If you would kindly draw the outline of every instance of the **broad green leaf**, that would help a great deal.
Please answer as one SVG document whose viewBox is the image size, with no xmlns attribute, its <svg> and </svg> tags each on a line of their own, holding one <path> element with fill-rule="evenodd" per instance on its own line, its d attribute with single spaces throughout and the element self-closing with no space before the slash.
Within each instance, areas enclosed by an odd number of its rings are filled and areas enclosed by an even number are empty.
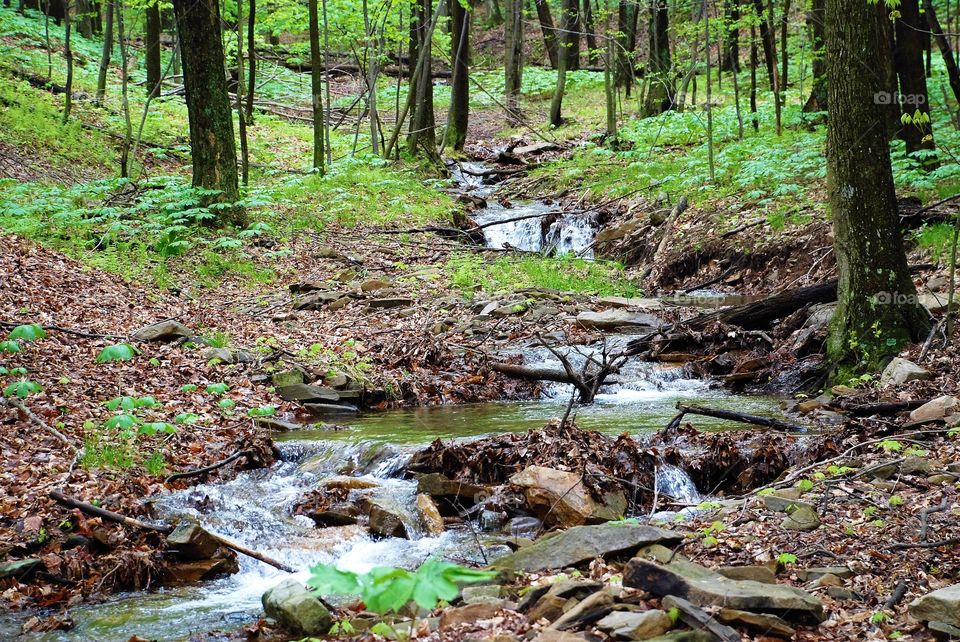
<svg viewBox="0 0 960 642">
<path fill-rule="evenodd" d="M 96 363 L 103 363 L 117 361 L 124 361 L 132 359 L 141 352 L 129 344 L 117 344 L 105 347 L 96 357 Z"/>
<path fill-rule="evenodd" d="M 251 417 L 267 417 L 275 415 L 276 411 L 276 407 L 268 405 L 249 409 L 247 414 Z"/>
<path fill-rule="evenodd" d="M 7 340 L 0 342 L 0 352 L 13 353 L 19 352 L 21 348 L 18 342 L 13 340 Z"/>
<path fill-rule="evenodd" d="M 364 587 L 363 600 L 368 609 L 379 614 L 383 614 L 393 611 L 397 611 L 405 605 L 412 597 L 416 582 L 412 573 L 403 569 L 386 567 L 378 567 L 371 570 L 368 575 L 369 581 Z"/>
<path fill-rule="evenodd" d="M 351 572 L 338 570 L 335 566 L 326 564 L 319 564 L 311 567 L 311 575 L 306 583 L 316 592 L 322 595 L 333 594 L 338 595 L 360 595 L 361 587 L 357 574 Z"/>
<path fill-rule="evenodd" d="M 128 414 L 121 414 L 110 418 L 104 424 L 106 428 L 120 430 L 130 430 L 138 421 L 136 417 Z"/>
<path fill-rule="evenodd" d="M 105 405 L 109 411 L 114 411 L 120 409 L 126 411 L 132 411 L 136 406 L 136 402 L 131 396 L 123 396 L 119 397 L 116 397 L 106 402 Z"/>
<path fill-rule="evenodd" d="M 205 391 L 210 394 L 219 395 L 225 394 L 229 390 L 229 386 L 224 383 L 215 383 L 207 385 Z"/>
<path fill-rule="evenodd" d="M 9 333 L 9 339 L 30 342 L 47 337 L 46 331 L 38 324 L 26 324 L 17 326 Z"/>
<path fill-rule="evenodd" d="M 10 397 L 15 396 L 22 399 L 26 398 L 30 395 L 40 392 L 42 388 L 39 383 L 29 380 L 21 379 L 6 386 L 3 391 L 4 396 Z"/>
</svg>

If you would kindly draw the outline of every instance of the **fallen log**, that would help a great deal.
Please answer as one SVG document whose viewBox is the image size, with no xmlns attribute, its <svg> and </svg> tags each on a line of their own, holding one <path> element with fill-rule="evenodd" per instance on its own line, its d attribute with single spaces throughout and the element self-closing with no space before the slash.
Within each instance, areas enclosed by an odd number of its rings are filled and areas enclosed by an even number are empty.
<svg viewBox="0 0 960 642">
<path fill-rule="evenodd" d="M 62 505 L 79 510 L 89 515 L 130 527 L 165 534 L 169 534 L 174 531 L 174 527 L 168 524 L 154 524 L 126 516 L 88 503 L 66 495 L 59 491 L 53 490 L 48 494 L 52 499 Z M 236 542 L 216 534 L 207 532 L 212 538 L 225 547 L 289 573 L 295 573 L 296 569 Z"/>
<path fill-rule="evenodd" d="M 527 366 L 494 362 L 487 364 L 491 370 L 516 378 L 537 381 L 547 381 L 572 384 L 577 382 L 563 368 L 552 368 L 544 366 Z M 604 384 L 615 384 L 621 382 L 615 377 L 609 376 L 604 380 Z"/>
<path fill-rule="evenodd" d="M 789 432 L 807 432 L 806 427 L 793 424 L 777 419 L 720 409 L 715 409 L 690 405 L 678 402 L 675 408 L 683 414 L 692 414 L 761 426 Z"/>
<path fill-rule="evenodd" d="M 884 402 L 859 404 L 848 402 L 840 402 L 839 408 L 855 416 L 884 415 L 893 414 L 918 408 L 931 400 L 929 399 L 912 400 L 895 402 Z"/>
</svg>

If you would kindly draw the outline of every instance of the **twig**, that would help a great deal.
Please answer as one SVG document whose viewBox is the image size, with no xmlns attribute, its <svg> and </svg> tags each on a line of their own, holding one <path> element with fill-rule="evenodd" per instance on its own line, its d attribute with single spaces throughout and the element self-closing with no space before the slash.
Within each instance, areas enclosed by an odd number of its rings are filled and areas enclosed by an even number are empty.
<svg viewBox="0 0 960 642">
<path fill-rule="evenodd" d="M 933 513 L 947 511 L 950 507 L 950 500 L 946 496 L 938 506 L 929 506 L 921 510 L 921 520 L 920 541 L 927 541 L 928 521 L 929 515 Z"/>
<path fill-rule="evenodd" d="M 169 483 L 172 481 L 201 475 L 218 469 L 241 457 L 251 455 L 250 451 L 246 450 L 242 450 L 236 452 L 228 457 L 221 461 L 205 467 L 189 471 L 182 472 L 169 475 L 164 481 L 164 483 Z"/>
<path fill-rule="evenodd" d="M 24 415 L 34 423 L 55 437 L 69 448 L 75 454 L 79 452 L 75 444 L 61 432 L 44 421 L 17 399 L 11 398 L 0 397 L 0 405 L 6 405 L 14 408 Z"/>
<path fill-rule="evenodd" d="M 891 609 L 904 599 L 906 594 L 907 586 L 906 580 L 902 579 L 898 581 L 898 582 L 893 592 L 886 601 L 883 606 L 883 610 Z"/>
</svg>

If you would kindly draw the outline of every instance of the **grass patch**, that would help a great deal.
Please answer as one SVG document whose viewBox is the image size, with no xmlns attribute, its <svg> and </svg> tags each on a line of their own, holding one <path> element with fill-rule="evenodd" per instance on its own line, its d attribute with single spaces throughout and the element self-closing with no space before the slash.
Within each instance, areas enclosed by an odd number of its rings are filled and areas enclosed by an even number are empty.
<svg viewBox="0 0 960 642">
<path fill-rule="evenodd" d="M 592 261 L 563 256 L 554 258 L 526 256 L 517 258 L 504 256 L 492 262 L 485 262 L 481 256 L 467 255 L 451 259 L 446 266 L 452 285 L 468 295 L 479 290 L 491 292 L 510 291 L 525 288 L 540 288 L 560 291 L 601 295 L 636 296 L 639 292 L 637 286 L 625 276 L 622 265 L 611 261 Z"/>
<path fill-rule="evenodd" d="M 919 247 L 928 253 L 932 261 L 937 262 L 949 259 L 953 242 L 954 226 L 948 223 L 935 223 L 937 224 L 925 225 L 915 232 L 915 239 Z"/>
</svg>

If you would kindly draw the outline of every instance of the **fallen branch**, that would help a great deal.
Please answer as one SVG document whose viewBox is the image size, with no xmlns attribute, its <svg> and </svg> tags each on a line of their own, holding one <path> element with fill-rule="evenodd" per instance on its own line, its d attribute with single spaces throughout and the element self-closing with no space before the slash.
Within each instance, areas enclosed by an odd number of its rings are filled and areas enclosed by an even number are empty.
<svg viewBox="0 0 960 642">
<path fill-rule="evenodd" d="M 927 541 L 929 515 L 938 512 L 943 512 L 949 510 L 950 506 L 950 499 L 945 496 L 940 505 L 933 506 L 929 506 L 921 510 L 921 520 L 920 541 Z"/>
<path fill-rule="evenodd" d="M 902 601 L 906 594 L 907 588 L 907 584 L 906 580 L 902 579 L 898 581 L 898 582 L 894 590 L 883 606 L 883 610 L 891 609 Z"/>
<path fill-rule="evenodd" d="M 570 384 L 575 383 L 575 377 L 571 377 L 565 370 L 557 368 L 528 366 L 494 362 L 488 364 L 488 367 L 492 370 L 515 378 L 538 381 L 547 381 Z M 618 383 L 618 379 L 608 378 L 605 383 Z"/>
<path fill-rule="evenodd" d="M 31 421 L 56 438 L 64 444 L 74 453 L 78 453 L 79 451 L 76 445 L 60 431 L 45 422 L 16 398 L 10 398 L 0 397 L 0 405 L 5 405 L 14 408 Z"/>
<path fill-rule="evenodd" d="M 53 490 L 48 495 L 57 502 L 68 507 L 77 509 L 86 514 L 126 526 L 166 534 L 173 532 L 174 527 L 167 524 L 153 524 L 119 514 L 68 496 L 57 490 Z M 296 569 L 245 546 L 216 534 L 208 531 L 209 535 L 220 544 L 225 547 L 289 573 L 295 573 Z"/>
<path fill-rule="evenodd" d="M 208 466 L 193 470 L 172 474 L 165 478 L 164 483 L 169 483 L 172 481 L 197 476 L 214 471 L 244 456 L 251 454 L 249 450 L 241 450 L 218 462 Z"/>
<path fill-rule="evenodd" d="M 128 341 L 132 340 L 129 336 L 109 334 L 98 333 L 72 328 L 48 325 L 43 325 L 43 329 L 49 331 L 54 331 L 81 337 L 86 338 L 92 338 L 115 339 Z M 0 326 L 7 327 L 16 327 L 26 322 L 6 321 L 0 320 Z"/>
<path fill-rule="evenodd" d="M 914 548 L 925 548 L 923 549 L 938 548 L 944 546 L 955 546 L 960 543 L 960 537 L 955 537 L 933 542 L 902 543 L 898 542 L 891 545 L 890 548 L 896 550 L 900 550 Z"/>
<path fill-rule="evenodd" d="M 895 402 L 883 402 L 862 404 L 858 404 L 847 402 L 843 402 L 839 405 L 840 409 L 848 412 L 854 416 L 866 416 L 878 414 L 880 415 L 893 414 L 918 408 L 931 400 L 928 399 L 921 399 L 919 400 L 914 400 Z"/>
<path fill-rule="evenodd" d="M 753 415 L 720 409 L 714 409 L 689 405 L 679 402 L 675 405 L 677 410 L 684 414 L 693 414 L 761 426 L 769 428 L 791 432 L 807 432 L 805 427 L 772 418 Z"/>
</svg>

